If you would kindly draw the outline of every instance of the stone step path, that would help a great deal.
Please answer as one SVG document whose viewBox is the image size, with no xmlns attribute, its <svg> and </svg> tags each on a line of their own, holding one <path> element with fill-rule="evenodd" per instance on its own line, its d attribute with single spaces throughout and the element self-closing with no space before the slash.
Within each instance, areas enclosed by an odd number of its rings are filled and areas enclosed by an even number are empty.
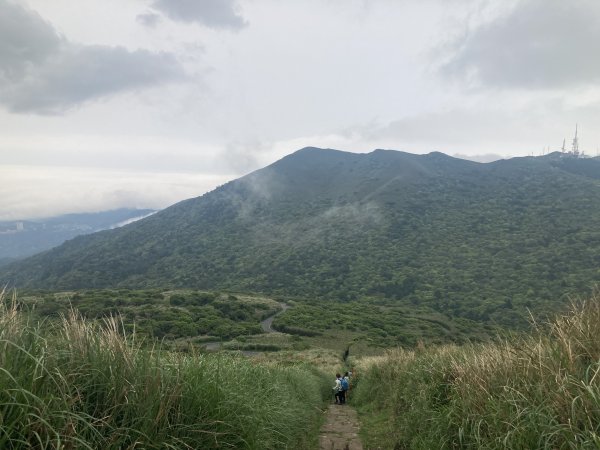
<svg viewBox="0 0 600 450">
<path fill-rule="evenodd" d="M 358 436 L 359 426 L 356 410 L 347 404 L 343 405 L 331 404 L 326 413 L 326 421 L 322 428 L 319 436 L 320 450 L 363 450 L 362 444 Z"/>
</svg>

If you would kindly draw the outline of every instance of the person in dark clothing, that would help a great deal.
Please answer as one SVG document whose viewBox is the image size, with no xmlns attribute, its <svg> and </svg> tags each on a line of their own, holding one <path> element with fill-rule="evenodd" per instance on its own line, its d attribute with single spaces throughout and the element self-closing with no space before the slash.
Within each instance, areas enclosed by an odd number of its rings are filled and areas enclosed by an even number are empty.
<svg viewBox="0 0 600 450">
<path fill-rule="evenodd" d="M 350 386 L 349 372 L 345 372 L 343 377 L 342 377 L 340 381 L 342 389 L 342 391 L 340 397 L 342 400 L 342 404 L 346 403 L 348 393 Z"/>
</svg>

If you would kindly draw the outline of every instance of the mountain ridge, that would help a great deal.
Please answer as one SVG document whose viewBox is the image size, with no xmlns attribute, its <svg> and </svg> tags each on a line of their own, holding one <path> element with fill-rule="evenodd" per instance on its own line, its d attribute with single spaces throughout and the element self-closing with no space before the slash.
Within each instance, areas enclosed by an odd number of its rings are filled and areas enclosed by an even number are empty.
<svg viewBox="0 0 600 450">
<path fill-rule="evenodd" d="M 600 236 L 595 225 L 600 218 L 600 161 L 590 159 L 575 161 L 554 156 L 516 158 L 485 163 L 461 160 L 437 152 L 422 156 L 382 149 L 362 154 L 310 147 L 299 150 L 266 167 L 229 182 L 200 197 L 180 202 L 146 219 L 121 228 L 71 240 L 56 249 L 7 267 L 0 278 L 16 286 L 59 289 L 113 287 L 190 287 L 208 289 L 227 289 L 314 298 L 346 299 L 375 296 L 409 304 L 425 304 L 437 310 L 483 320 L 501 320 L 500 311 L 508 317 L 516 315 L 511 305 L 522 310 L 532 304 L 545 308 L 565 296 L 585 291 L 598 279 L 596 254 L 600 254 Z"/>
</svg>

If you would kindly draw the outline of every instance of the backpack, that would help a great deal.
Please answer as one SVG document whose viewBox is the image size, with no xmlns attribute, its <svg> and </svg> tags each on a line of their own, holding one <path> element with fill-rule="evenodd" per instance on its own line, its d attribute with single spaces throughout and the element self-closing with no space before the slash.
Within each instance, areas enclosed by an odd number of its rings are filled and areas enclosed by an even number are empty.
<svg viewBox="0 0 600 450">
<path fill-rule="evenodd" d="M 345 377 L 341 379 L 341 386 L 342 390 L 347 391 L 349 388 L 349 383 L 347 378 Z"/>
</svg>

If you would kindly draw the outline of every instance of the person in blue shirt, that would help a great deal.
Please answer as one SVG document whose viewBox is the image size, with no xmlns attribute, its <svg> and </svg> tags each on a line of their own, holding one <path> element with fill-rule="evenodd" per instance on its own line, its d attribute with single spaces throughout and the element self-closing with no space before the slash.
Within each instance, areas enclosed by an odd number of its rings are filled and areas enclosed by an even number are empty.
<svg viewBox="0 0 600 450">
<path fill-rule="evenodd" d="M 340 396 L 339 396 L 341 404 L 345 404 L 346 402 L 346 397 L 350 387 L 349 373 L 345 372 L 343 377 L 340 380 L 341 389 Z"/>
</svg>

